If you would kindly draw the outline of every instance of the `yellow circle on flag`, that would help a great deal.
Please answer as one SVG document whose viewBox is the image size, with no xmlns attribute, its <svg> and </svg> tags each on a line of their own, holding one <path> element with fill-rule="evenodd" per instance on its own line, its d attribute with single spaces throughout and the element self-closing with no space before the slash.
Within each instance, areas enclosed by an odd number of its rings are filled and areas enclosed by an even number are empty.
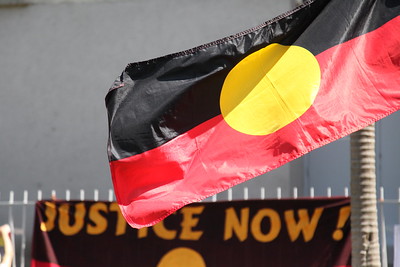
<svg viewBox="0 0 400 267">
<path fill-rule="evenodd" d="M 251 135 L 266 135 L 275 132 L 298 118 L 310 108 L 314 101 L 320 85 L 320 70 L 318 62 L 312 53 L 304 48 L 297 46 L 286 46 L 278 44 L 272 44 L 251 54 L 238 63 L 228 74 L 223 85 L 220 98 L 221 113 L 226 122 L 233 128 L 240 132 Z"/>
<path fill-rule="evenodd" d="M 189 266 L 194 267 L 206 267 L 206 265 L 202 256 L 196 251 L 190 248 L 184 247 L 181 247 L 173 249 L 164 255 L 158 264 L 157 267 L 185 267 Z"/>
</svg>

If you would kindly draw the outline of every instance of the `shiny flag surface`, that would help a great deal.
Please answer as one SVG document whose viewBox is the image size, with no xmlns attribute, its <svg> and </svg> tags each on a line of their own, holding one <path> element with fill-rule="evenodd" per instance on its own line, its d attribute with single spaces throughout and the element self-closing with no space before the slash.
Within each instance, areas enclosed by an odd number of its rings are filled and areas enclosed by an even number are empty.
<svg viewBox="0 0 400 267">
<path fill-rule="evenodd" d="M 109 133 L 108 154 L 116 197 L 125 218 L 130 225 L 138 228 L 153 225 L 183 206 L 200 200 L 283 165 L 310 151 L 360 129 L 398 110 L 400 106 L 400 0 L 314 0 L 252 29 L 189 50 L 142 62 L 129 64 L 114 83 L 106 97 L 106 102 L 109 118 Z"/>
</svg>

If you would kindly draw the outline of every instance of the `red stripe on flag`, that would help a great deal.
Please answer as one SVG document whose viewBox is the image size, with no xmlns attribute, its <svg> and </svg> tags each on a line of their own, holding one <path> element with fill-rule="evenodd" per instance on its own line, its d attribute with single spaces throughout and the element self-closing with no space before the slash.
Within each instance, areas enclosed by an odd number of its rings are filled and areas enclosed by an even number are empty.
<svg viewBox="0 0 400 267">
<path fill-rule="evenodd" d="M 61 267 L 63 266 L 54 263 L 38 261 L 39 260 L 32 259 L 31 262 L 31 267 Z"/>
<path fill-rule="evenodd" d="M 111 171 L 117 200 L 127 221 L 131 226 L 139 228 L 155 224 L 184 205 L 201 200 L 261 174 L 265 173 L 301 156 L 310 151 L 362 128 L 382 118 L 399 109 L 400 103 L 400 56 L 398 48 L 400 44 L 399 30 L 400 16 L 376 30 L 330 49 L 316 56 L 321 68 L 321 87 L 313 106 L 298 119 L 274 133 L 266 136 L 253 136 L 242 134 L 230 128 L 220 115 L 181 135 L 158 148 L 130 157 L 116 161 L 110 162 Z"/>
</svg>

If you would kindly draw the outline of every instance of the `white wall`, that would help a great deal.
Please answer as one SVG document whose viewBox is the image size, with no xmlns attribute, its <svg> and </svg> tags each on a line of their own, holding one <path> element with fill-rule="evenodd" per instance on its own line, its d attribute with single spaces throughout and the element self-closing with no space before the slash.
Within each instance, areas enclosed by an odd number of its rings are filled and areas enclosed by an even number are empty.
<svg viewBox="0 0 400 267">
<path fill-rule="evenodd" d="M 291 8 L 292 4 L 289 0 L 284 1 L 264 0 L 148 0 L 144 1 L 125 1 L 46 4 L 36 4 L 24 6 L 0 7 L 0 170 L 1 192 L 8 193 L 10 189 L 21 195 L 24 188 L 31 194 L 40 188 L 47 197 L 53 188 L 60 192 L 71 189 L 72 198 L 77 197 L 80 189 L 92 190 L 97 187 L 103 195 L 112 187 L 106 154 L 107 128 L 107 117 L 104 98 L 111 84 L 128 63 L 147 59 L 186 49 L 230 35 L 257 25 Z"/>
</svg>

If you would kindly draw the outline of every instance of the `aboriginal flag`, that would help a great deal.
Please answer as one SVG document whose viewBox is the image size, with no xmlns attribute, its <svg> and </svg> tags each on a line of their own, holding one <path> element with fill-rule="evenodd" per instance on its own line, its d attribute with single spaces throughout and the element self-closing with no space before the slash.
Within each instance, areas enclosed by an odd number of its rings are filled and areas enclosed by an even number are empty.
<svg viewBox="0 0 400 267">
<path fill-rule="evenodd" d="M 282 165 L 301 156 L 310 151 L 360 129 L 398 110 L 400 105 L 400 0 L 314 0 L 252 29 L 185 51 L 142 62 L 129 64 L 115 82 L 105 98 L 109 116 L 109 132 L 108 155 L 117 200 L 128 223 L 138 228 L 155 224 L 184 205 L 203 199 Z"/>
</svg>

